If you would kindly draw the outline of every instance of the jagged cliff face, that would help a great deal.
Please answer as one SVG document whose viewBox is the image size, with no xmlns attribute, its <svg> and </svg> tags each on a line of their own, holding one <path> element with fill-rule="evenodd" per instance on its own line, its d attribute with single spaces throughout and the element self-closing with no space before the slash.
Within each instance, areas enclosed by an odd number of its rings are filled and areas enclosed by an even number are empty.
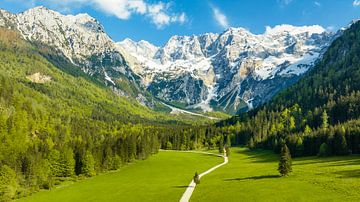
<svg viewBox="0 0 360 202">
<path fill-rule="evenodd" d="M 129 39 L 119 43 L 118 46 L 127 51 L 136 62 L 135 72 L 142 77 L 147 89 L 155 96 L 168 102 L 181 103 L 188 108 L 199 108 L 206 111 L 215 109 L 232 113 L 258 106 L 268 100 L 280 90 L 293 83 L 300 76 L 310 69 L 328 46 L 333 38 L 333 34 L 327 32 L 320 26 L 295 27 L 290 25 L 282 25 L 271 28 L 267 28 L 264 34 L 256 35 L 242 28 L 231 28 L 220 34 L 206 34 L 199 36 L 174 36 L 162 47 L 156 47 L 146 42 L 134 42 Z"/>
</svg>

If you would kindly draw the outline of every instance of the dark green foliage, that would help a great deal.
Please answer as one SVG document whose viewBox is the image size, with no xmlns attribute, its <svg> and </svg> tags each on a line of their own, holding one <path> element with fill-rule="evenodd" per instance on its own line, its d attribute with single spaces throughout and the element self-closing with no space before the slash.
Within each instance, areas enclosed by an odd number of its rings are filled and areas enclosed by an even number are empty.
<svg viewBox="0 0 360 202">
<path fill-rule="evenodd" d="M 280 155 L 280 158 L 278 170 L 282 177 L 283 176 L 288 176 L 291 171 L 292 173 L 292 164 L 291 155 L 289 150 L 285 143 L 283 144 Z"/>
<path fill-rule="evenodd" d="M 224 143 L 223 136 L 221 136 L 219 142 L 219 148 L 218 146 L 219 153 L 222 153 L 220 154 L 224 153 Z"/>
<path fill-rule="evenodd" d="M 345 131 L 344 127 L 340 127 L 335 130 L 334 140 L 334 146 L 333 150 L 336 155 L 345 155 L 349 154 L 349 153 L 345 136 L 346 131 Z"/>
<path fill-rule="evenodd" d="M 327 156 L 330 154 L 330 150 L 327 144 L 326 143 L 322 143 L 319 150 L 318 156 L 322 157 Z"/>
<path fill-rule="evenodd" d="M 195 174 L 193 178 L 193 180 L 196 184 L 200 184 L 200 177 L 196 171 Z"/>
<path fill-rule="evenodd" d="M 231 153 L 231 151 L 230 147 L 226 146 L 225 149 L 227 158 L 228 157 L 229 157 Z"/>
</svg>

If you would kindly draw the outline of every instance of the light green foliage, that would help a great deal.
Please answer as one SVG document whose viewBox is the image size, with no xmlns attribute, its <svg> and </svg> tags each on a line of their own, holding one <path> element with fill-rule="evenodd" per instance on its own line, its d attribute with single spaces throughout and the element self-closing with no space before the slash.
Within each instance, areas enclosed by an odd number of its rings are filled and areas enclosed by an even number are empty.
<svg viewBox="0 0 360 202">
<path fill-rule="evenodd" d="M 5 165 L 0 167 L 0 201 L 9 201 L 15 197 L 16 192 L 18 188 L 18 186 L 16 178 L 16 173 L 9 167 Z"/>
<path fill-rule="evenodd" d="M 95 162 L 93 157 L 90 151 L 87 151 L 85 155 L 82 159 L 82 174 L 83 174 L 88 177 L 90 177 L 96 175 L 95 168 Z"/>
<path fill-rule="evenodd" d="M 70 177 L 74 175 L 75 163 L 74 154 L 71 148 L 66 148 L 62 150 L 60 154 L 60 160 L 59 158 L 61 169 L 61 176 L 66 177 Z"/>
<path fill-rule="evenodd" d="M 326 109 L 322 114 L 321 119 L 322 117 L 322 125 L 320 126 L 324 129 L 327 129 L 329 124 L 328 125 L 328 120 L 329 118 L 327 114 Z"/>
</svg>

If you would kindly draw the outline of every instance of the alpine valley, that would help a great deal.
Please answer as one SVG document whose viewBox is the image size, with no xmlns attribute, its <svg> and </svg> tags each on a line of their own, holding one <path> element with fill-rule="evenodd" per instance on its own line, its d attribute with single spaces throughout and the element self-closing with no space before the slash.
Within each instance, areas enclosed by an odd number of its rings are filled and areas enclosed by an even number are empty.
<svg viewBox="0 0 360 202">
<path fill-rule="evenodd" d="M 19 31 L 24 38 L 40 47 L 46 57 L 55 63 L 66 63 L 78 69 L 110 87 L 118 96 L 133 97 L 141 104 L 154 109 L 172 106 L 183 109 L 201 112 L 218 111 L 234 114 L 254 108 L 266 102 L 278 92 L 297 81 L 304 73 L 311 69 L 337 35 L 332 33 L 317 25 L 297 27 L 289 25 L 281 25 L 273 27 L 267 27 L 265 33 L 256 35 L 243 28 L 230 28 L 221 34 L 209 33 L 197 36 L 174 36 L 162 47 L 157 47 L 146 41 L 133 42 L 130 38 L 120 42 L 114 42 L 106 33 L 102 25 L 95 19 L 86 14 L 72 15 L 64 15 L 43 7 L 37 7 L 15 15 L 4 10 L 0 10 L 0 26 L 9 28 Z"/>
<path fill-rule="evenodd" d="M 39 202 L 122 201 L 131 202 L 246 201 L 332 201 L 347 202 L 360 201 L 360 20 L 355 20 L 337 31 L 314 24 L 341 26 L 356 16 L 360 5 L 360 0 L 338 1 L 307 0 L 239 1 L 202 0 L 182 1 L 138 0 L 4 0 L 0 5 L 14 12 L 28 6 L 33 8 L 16 14 L 0 9 L 0 202 L 19 201 Z M 284 24 L 266 28 L 262 33 L 253 33 L 244 28 L 224 28 L 247 15 L 253 20 L 241 24 L 254 23 L 251 29 L 262 27 L 267 22 L 282 22 L 297 23 L 312 15 L 301 11 L 304 6 L 320 19 L 308 18 L 306 27 Z M 57 10 L 70 5 L 80 10 L 110 21 L 103 25 L 88 14 L 66 15 L 43 6 L 35 7 L 31 5 L 46 5 Z M 171 36 L 175 33 L 200 33 L 190 23 L 199 24 L 198 20 L 209 23 L 199 31 L 214 30 L 211 26 L 223 27 L 224 32 L 185 36 Z M 122 41 L 114 41 L 105 30 L 110 24 L 118 27 L 109 27 L 113 37 L 150 37 L 161 32 L 152 43 L 144 40 L 134 41 L 128 38 Z M 241 13 L 239 5 L 247 9 L 250 13 Z M 156 40 L 164 41 L 164 46 L 157 46 Z M 176 13 L 183 5 L 184 13 Z M 226 10 L 226 16 L 217 5 Z M 258 12 L 265 15 L 253 16 Z M 124 33 L 116 32 L 119 27 Z"/>
</svg>

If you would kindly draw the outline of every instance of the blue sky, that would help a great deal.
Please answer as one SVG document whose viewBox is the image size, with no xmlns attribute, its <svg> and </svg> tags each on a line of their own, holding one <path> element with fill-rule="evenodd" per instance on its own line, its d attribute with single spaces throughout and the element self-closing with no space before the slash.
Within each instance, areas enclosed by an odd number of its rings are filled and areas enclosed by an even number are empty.
<svg viewBox="0 0 360 202">
<path fill-rule="evenodd" d="M 104 26 L 109 35 L 116 41 L 120 41 L 127 37 L 136 40 L 146 40 L 157 45 L 163 45 L 172 35 L 190 35 L 211 32 L 221 32 L 230 27 L 243 27 L 254 33 L 260 33 L 264 32 L 266 26 L 273 26 L 281 24 L 304 25 L 312 25 L 317 24 L 331 30 L 335 30 L 346 25 L 353 19 L 360 18 L 360 0 L 161 0 L 163 1 L 155 0 L 0 0 L 0 7 L 15 13 L 20 12 L 36 6 L 42 5 L 58 11 L 64 14 L 88 13 L 100 21 Z"/>
</svg>

